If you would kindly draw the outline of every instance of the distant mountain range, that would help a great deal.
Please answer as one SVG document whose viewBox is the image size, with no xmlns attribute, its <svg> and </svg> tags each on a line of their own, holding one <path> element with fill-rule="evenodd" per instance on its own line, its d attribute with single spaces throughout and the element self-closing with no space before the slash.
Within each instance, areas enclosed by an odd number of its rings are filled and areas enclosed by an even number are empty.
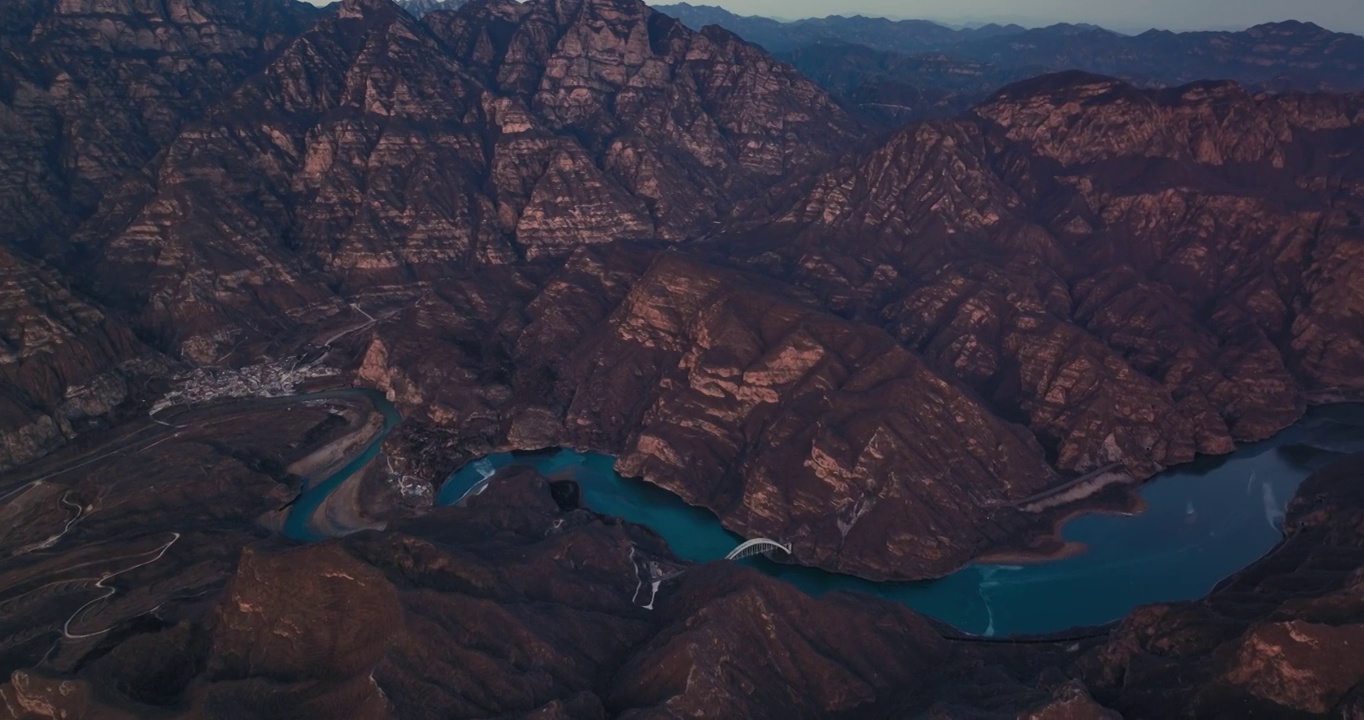
<svg viewBox="0 0 1364 720">
<path fill-rule="evenodd" d="M 709 25 L 719 25 L 774 53 L 780 53 L 818 42 L 835 41 L 860 44 L 874 49 L 909 53 L 938 51 L 967 42 L 1012 36 L 1027 32 L 1023 26 L 991 24 L 971 29 L 957 30 L 928 20 L 894 20 L 864 16 L 812 18 L 787 22 L 761 16 L 741 16 L 720 7 L 679 3 L 653 6 L 660 12 L 675 17 L 694 29 Z"/>
<path fill-rule="evenodd" d="M 763 17 L 740 16 L 720 8 L 683 3 L 657 7 L 695 29 L 715 23 L 787 60 L 847 103 L 887 122 L 954 114 L 982 100 L 1001 85 L 1049 72 L 1078 70 L 1109 75 L 1146 87 L 1169 87 L 1205 79 L 1229 79 L 1256 90 L 1356 91 L 1364 88 L 1364 36 L 1329 31 L 1315 24 L 1292 21 L 1260 25 L 1242 31 L 1192 32 L 1148 31 L 1138 35 L 1125 35 L 1091 25 L 1061 24 L 1036 29 L 994 24 L 960 31 L 930 21 L 840 16 L 785 22 Z"/>
<path fill-rule="evenodd" d="M 429 13 L 442 10 L 457 10 L 470 2 L 470 0 L 400 0 L 395 3 L 418 19 Z"/>
</svg>

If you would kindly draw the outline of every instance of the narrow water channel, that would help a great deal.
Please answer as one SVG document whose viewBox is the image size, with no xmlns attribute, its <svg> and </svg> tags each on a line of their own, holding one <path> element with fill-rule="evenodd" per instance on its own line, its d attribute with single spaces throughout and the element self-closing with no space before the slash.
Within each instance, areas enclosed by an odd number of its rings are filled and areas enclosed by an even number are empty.
<svg viewBox="0 0 1364 720">
<path fill-rule="evenodd" d="M 367 399 L 383 415 L 384 423 L 380 430 L 359 455 L 320 482 L 305 487 L 300 496 L 289 510 L 283 530 L 284 534 L 293 539 L 308 542 L 320 541 L 326 538 L 312 530 L 311 520 L 319 508 L 333 492 L 340 488 L 349 477 L 362 469 L 379 454 L 383 441 L 391 431 L 403 419 L 395 406 L 386 399 L 383 393 L 371 389 L 355 388 L 307 396 L 303 399 L 324 400 L 328 398 L 355 397 Z"/>
</svg>

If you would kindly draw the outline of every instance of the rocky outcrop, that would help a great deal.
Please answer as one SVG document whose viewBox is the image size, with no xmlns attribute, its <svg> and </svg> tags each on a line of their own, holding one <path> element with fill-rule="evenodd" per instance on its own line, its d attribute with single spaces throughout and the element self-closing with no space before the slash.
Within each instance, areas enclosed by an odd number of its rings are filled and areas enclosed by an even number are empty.
<svg viewBox="0 0 1364 720">
<path fill-rule="evenodd" d="M 933 663 L 948 657 L 948 648 L 921 617 L 895 605 L 874 603 L 865 598 L 833 597 L 819 600 L 789 592 L 791 587 L 745 570 L 717 564 L 688 573 L 676 589 L 669 587 L 656 604 L 664 619 L 664 629 L 624 664 L 607 706 L 633 708 L 631 716 L 645 718 L 701 717 L 764 717 L 813 718 L 883 715 L 905 695 L 926 694 Z M 880 618 L 874 627 L 863 623 L 871 615 Z"/>
<path fill-rule="evenodd" d="M 0 468 L 7 469 L 29 461 L 68 441 L 75 433 L 75 426 L 91 419 L 103 417 L 133 395 L 138 381 L 167 372 L 167 364 L 159 355 L 138 341 L 126 325 L 73 294 L 50 270 L 0 250 L 0 371 Z"/>
</svg>

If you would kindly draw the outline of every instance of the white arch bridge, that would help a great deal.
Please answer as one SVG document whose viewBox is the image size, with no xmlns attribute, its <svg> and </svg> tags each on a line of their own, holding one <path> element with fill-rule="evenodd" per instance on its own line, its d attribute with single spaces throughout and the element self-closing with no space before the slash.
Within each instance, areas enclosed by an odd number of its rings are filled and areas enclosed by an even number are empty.
<svg viewBox="0 0 1364 720">
<path fill-rule="evenodd" d="M 726 555 L 725 559 L 733 561 L 747 558 L 762 554 L 769 555 L 777 550 L 781 550 L 787 554 L 791 554 L 791 544 L 783 544 L 771 539 L 763 538 L 757 538 L 743 542 Z"/>
<path fill-rule="evenodd" d="M 767 538 L 758 538 L 743 542 L 726 555 L 725 559 L 731 561 L 740 560 L 758 555 L 769 555 L 778 550 L 791 554 L 791 544 L 783 544 Z M 692 567 L 690 565 L 679 567 L 653 560 L 647 560 L 643 568 L 653 586 L 655 594 L 660 584 L 680 576 Z M 635 549 L 631 545 L 631 558 L 635 558 Z"/>
</svg>

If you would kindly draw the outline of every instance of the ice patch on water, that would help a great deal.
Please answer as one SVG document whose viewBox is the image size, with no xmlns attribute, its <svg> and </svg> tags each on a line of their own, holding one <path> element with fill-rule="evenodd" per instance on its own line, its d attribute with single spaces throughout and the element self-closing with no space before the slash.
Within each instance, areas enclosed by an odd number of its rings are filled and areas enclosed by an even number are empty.
<svg viewBox="0 0 1364 720">
<path fill-rule="evenodd" d="M 1282 530 L 1282 524 L 1285 519 L 1285 514 L 1277 500 L 1275 493 L 1272 487 L 1267 481 L 1262 484 L 1263 493 L 1262 494 L 1266 519 L 1271 528 L 1278 530 Z"/>
<path fill-rule="evenodd" d="M 985 637 L 994 637 L 996 633 L 993 611 L 987 590 L 995 589 L 1003 584 L 1001 580 L 995 577 L 1002 572 L 1010 572 L 1022 570 L 1023 566 L 1009 565 L 1000 565 L 998 566 L 981 566 L 977 569 L 981 572 L 981 581 L 978 586 L 978 593 L 982 600 L 987 614 L 987 626 L 981 635 Z"/>
</svg>

